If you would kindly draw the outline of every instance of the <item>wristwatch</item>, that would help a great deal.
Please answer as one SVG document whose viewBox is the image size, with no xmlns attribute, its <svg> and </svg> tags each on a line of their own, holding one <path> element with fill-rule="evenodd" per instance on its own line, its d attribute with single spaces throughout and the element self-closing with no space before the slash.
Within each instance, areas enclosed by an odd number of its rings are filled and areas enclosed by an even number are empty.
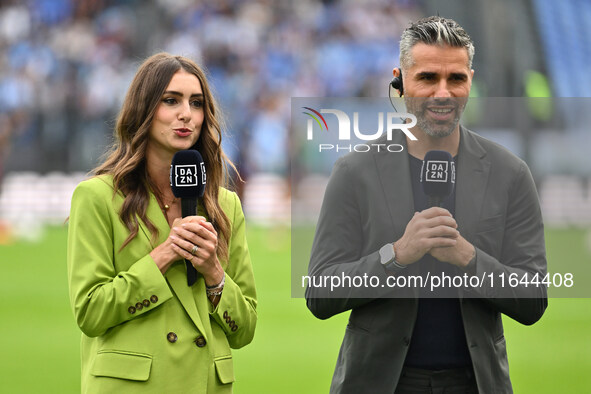
<svg viewBox="0 0 591 394">
<path fill-rule="evenodd" d="M 399 264 L 395 259 L 396 257 L 396 253 L 392 243 L 388 243 L 381 247 L 379 251 L 380 257 L 380 261 L 384 268 L 388 270 L 396 269 L 403 269 L 407 266 Z"/>
</svg>

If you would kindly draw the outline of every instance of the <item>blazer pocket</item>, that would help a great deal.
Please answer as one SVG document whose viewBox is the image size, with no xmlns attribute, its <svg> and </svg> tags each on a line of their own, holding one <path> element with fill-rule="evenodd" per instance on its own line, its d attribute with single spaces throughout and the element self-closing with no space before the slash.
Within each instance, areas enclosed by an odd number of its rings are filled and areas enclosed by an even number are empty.
<svg viewBox="0 0 591 394">
<path fill-rule="evenodd" d="M 152 360 L 152 356 L 147 354 L 138 353 L 116 350 L 102 350 L 97 353 L 91 371 L 91 375 L 99 377 L 108 377 L 131 380 L 138 381 L 147 381 L 150 375 Z"/>
<path fill-rule="evenodd" d="M 227 355 L 229 356 L 224 356 L 214 359 L 215 366 L 218 378 L 222 384 L 226 384 L 234 382 L 235 380 L 233 365 L 233 360 L 231 355 Z"/>
</svg>

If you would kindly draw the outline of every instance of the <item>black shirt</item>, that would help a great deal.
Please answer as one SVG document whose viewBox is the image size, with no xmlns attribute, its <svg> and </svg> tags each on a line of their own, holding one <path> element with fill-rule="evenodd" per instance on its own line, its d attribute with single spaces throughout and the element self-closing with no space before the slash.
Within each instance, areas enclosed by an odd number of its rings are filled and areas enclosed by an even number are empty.
<svg viewBox="0 0 591 394">
<path fill-rule="evenodd" d="M 440 290 L 436 292 L 437 298 L 424 298 L 430 290 L 423 288 L 420 292 L 422 296 L 418 301 L 418 312 L 405 362 L 405 366 L 434 370 L 471 366 L 471 360 L 466 340 L 460 305 L 458 298 L 441 298 L 445 297 L 452 297 L 458 292 L 454 289 Z M 415 211 L 421 211 L 428 208 L 428 197 L 424 194 L 420 180 L 422 161 L 409 155 L 411 176 Z M 418 265 L 422 276 L 426 276 L 428 271 L 431 276 L 444 274 L 451 276 L 461 275 L 460 270 L 451 264 L 440 262 L 430 255 L 426 255 L 414 264 Z M 452 194 L 442 202 L 441 206 L 446 209 L 453 215 L 455 214 L 455 187 Z M 454 158 L 457 166 L 457 157 Z"/>
</svg>

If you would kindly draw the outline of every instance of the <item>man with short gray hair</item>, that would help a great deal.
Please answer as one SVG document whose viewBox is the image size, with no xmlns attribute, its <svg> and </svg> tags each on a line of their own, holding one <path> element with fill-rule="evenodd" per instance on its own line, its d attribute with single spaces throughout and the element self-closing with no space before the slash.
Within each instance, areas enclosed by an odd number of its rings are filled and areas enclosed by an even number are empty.
<svg viewBox="0 0 591 394">
<path fill-rule="evenodd" d="M 527 164 L 507 150 L 460 126 L 459 121 L 470 92 L 474 72 L 471 68 L 474 49 L 472 41 L 462 27 L 452 20 L 439 17 L 429 17 L 417 21 L 404 31 L 400 45 L 400 68 L 394 68 L 392 86 L 404 97 L 408 112 L 416 116 L 418 124 L 410 130 L 418 139 L 412 140 L 401 133 L 391 141 L 405 147 L 401 154 L 378 150 L 350 153 L 336 162 L 327 187 L 316 230 L 309 266 L 309 276 L 341 275 L 351 277 L 370 275 L 385 283 L 389 280 L 413 275 L 438 274 L 484 278 L 483 288 L 458 288 L 430 295 L 423 289 L 412 289 L 410 296 L 393 298 L 382 286 L 365 293 L 341 292 L 336 299 L 326 288 L 308 287 L 306 291 L 307 305 L 315 316 L 324 319 L 347 310 L 351 312 L 331 385 L 331 393 L 476 393 L 485 394 L 512 393 L 501 313 L 527 326 L 540 319 L 547 306 L 546 286 L 520 286 L 501 290 L 486 279 L 515 275 L 520 278 L 544 277 L 547 271 L 542 216 L 534 183 Z M 434 150 L 449 152 L 456 169 L 456 185 L 450 195 L 434 206 L 427 198 L 419 182 L 425 155 Z"/>
<path fill-rule="evenodd" d="M 413 64 L 411 53 L 412 48 L 419 43 L 430 45 L 448 46 L 461 48 L 462 47 L 467 50 L 468 58 L 468 68 L 472 69 L 472 63 L 475 51 L 473 43 L 470 37 L 458 23 L 451 19 L 447 19 L 437 16 L 432 16 L 420 20 L 411 24 L 402 34 L 399 46 L 400 48 L 400 63 L 402 68 L 408 70 Z"/>
</svg>

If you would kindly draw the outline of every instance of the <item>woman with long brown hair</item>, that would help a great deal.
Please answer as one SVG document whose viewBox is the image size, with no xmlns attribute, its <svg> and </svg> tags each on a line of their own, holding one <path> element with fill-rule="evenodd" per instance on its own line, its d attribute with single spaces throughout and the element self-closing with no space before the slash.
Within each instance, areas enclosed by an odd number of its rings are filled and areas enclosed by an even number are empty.
<svg viewBox="0 0 591 394">
<path fill-rule="evenodd" d="M 147 59 L 140 67 L 129 89 L 115 126 L 115 141 L 104 162 L 93 171 L 94 176 L 77 187 L 72 198 L 68 242 L 68 275 L 71 305 L 81 331 L 82 393 L 124 392 L 161 393 L 165 392 L 218 393 L 232 392 L 234 378 L 231 348 L 239 348 L 251 342 L 257 321 L 255 284 L 245 235 L 245 221 L 238 196 L 223 187 L 232 164 L 222 152 L 220 114 L 203 72 L 196 64 L 187 58 L 160 53 Z M 207 186 L 196 215 L 181 218 L 181 202 L 173 195 L 169 181 L 169 171 L 172 158 L 177 151 L 197 149 L 203 157 L 207 172 Z M 189 261 L 199 274 L 196 282 L 188 287 L 184 259 Z"/>
</svg>

